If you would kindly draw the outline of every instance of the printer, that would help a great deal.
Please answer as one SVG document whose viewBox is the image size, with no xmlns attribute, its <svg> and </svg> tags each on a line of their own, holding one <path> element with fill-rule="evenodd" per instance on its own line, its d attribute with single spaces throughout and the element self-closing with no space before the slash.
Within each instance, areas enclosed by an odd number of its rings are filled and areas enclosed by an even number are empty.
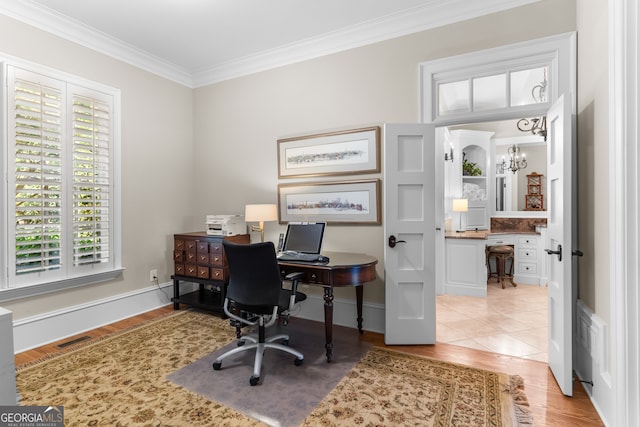
<svg viewBox="0 0 640 427">
<path fill-rule="evenodd" d="M 206 231 L 208 235 L 221 236 L 229 236 L 247 234 L 246 222 L 243 215 L 206 215 Z"/>
</svg>

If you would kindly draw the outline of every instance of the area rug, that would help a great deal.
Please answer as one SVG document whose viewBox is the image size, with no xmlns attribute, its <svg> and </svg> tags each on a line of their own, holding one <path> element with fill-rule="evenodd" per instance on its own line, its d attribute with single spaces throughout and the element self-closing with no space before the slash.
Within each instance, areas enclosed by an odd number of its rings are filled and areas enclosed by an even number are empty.
<svg viewBox="0 0 640 427">
<path fill-rule="evenodd" d="M 64 405 L 66 426 L 86 425 L 225 426 L 256 426 L 268 425 L 246 414 L 169 381 L 166 377 L 234 341 L 235 335 L 227 320 L 196 311 L 188 310 L 178 312 L 54 357 L 18 367 L 17 382 L 21 405 Z M 303 426 L 333 425 L 338 426 L 370 425 L 385 426 L 451 426 L 458 425 L 481 426 L 512 426 L 532 424 L 520 378 L 372 347 L 302 422 Z M 296 402 L 279 398 L 276 394 L 272 401 L 286 408 Z M 250 387 L 246 374 L 242 376 L 247 385 L 241 391 L 246 394 L 263 386 Z M 270 371 L 263 380 L 272 382 L 276 374 Z M 208 370 L 205 375 L 222 373 Z M 299 368 L 291 364 L 291 370 Z"/>
<path fill-rule="evenodd" d="M 353 426 L 357 425 L 372 426 L 485 426 L 533 426 L 533 418 L 524 393 L 524 385 L 521 377 L 492 372 L 380 348 L 372 348 L 356 366 L 306 419 L 303 426 Z"/>
<path fill-rule="evenodd" d="M 237 346 L 236 341 L 181 369 L 167 377 L 172 382 L 271 425 L 282 427 L 297 427 L 360 360 L 372 345 L 360 341 L 357 329 L 333 325 L 333 357 L 331 363 L 327 363 L 325 352 L 325 323 L 297 318 L 292 318 L 287 326 L 275 326 L 268 329 L 268 335 L 286 333 L 290 338 L 289 345 L 304 354 L 304 363 L 300 366 L 294 366 L 294 355 L 268 348 L 264 353 L 260 383 L 253 388 L 248 383 L 253 371 L 255 350 L 231 356 L 223 361 L 221 370 L 213 371 L 212 364 L 219 355 Z"/>
</svg>

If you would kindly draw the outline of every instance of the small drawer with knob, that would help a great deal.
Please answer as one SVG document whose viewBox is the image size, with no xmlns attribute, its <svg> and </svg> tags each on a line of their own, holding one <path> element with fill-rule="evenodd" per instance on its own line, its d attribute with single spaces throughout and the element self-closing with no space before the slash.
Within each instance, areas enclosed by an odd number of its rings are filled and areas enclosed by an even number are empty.
<svg viewBox="0 0 640 427">
<path fill-rule="evenodd" d="M 209 267 L 205 266 L 198 266 L 197 269 L 197 277 L 203 279 L 209 279 Z"/>
<path fill-rule="evenodd" d="M 222 255 L 223 253 L 223 244 L 220 242 L 211 242 L 209 246 L 209 253 L 211 254 L 215 254 Z"/>
<path fill-rule="evenodd" d="M 325 284 L 329 282 L 329 275 L 327 271 L 319 269 L 317 270 L 311 270 L 307 272 L 305 278 L 302 280 L 307 283 Z"/>
<path fill-rule="evenodd" d="M 533 260 L 537 259 L 537 251 L 533 248 L 519 248 L 518 251 L 518 255 L 519 259 L 524 260 Z"/>
<path fill-rule="evenodd" d="M 211 268 L 210 271 L 210 279 L 217 280 L 223 280 L 225 279 L 224 270 L 223 268 Z"/>
<path fill-rule="evenodd" d="M 178 275 L 186 275 L 186 269 L 185 264 L 179 263 L 175 263 L 175 274 Z"/>
<path fill-rule="evenodd" d="M 537 274 L 537 264 L 535 263 L 530 263 L 522 262 L 518 264 L 518 272 L 522 274 Z"/>
<path fill-rule="evenodd" d="M 186 258 L 185 256 L 185 252 L 182 250 L 174 250 L 173 255 L 174 262 L 179 263 L 180 263 L 184 262 Z"/>
<path fill-rule="evenodd" d="M 191 277 L 198 277 L 198 266 L 194 264 L 186 264 L 185 267 L 185 275 Z"/>
<path fill-rule="evenodd" d="M 538 239 L 535 237 L 519 237 L 518 240 L 518 246 L 521 247 L 531 247 L 535 248 L 537 245 Z"/>
<path fill-rule="evenodd" d="M 217 253 L 213 253 L 208 255 L 209 259 L 208 263 L 213 266 L 219 267 L 223 267 L 224 265 L 224 259 L 222 254 Z"/>
</svg>

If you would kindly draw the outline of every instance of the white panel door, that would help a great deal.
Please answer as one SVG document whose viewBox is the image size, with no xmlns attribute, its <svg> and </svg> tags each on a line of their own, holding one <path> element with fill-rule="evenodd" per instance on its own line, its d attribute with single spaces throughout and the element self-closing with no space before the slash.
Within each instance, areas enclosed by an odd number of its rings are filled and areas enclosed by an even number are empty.
<svg viewBox="0 0 640 427">
<path fill-rule="evenodd" d="M 435 191 L 435 131 L 432 125 L 416 124 L 384 125 L 384 187 L 385 283 L 385 344 L 435 344 L 435 280 L 436 214 Z"/>
<path fill-rule="evenodd" d="M 573 369 L 572 332 L 573 306 L 575 295 L 572 271 L 572 227 L 574 220 L 572 184 L 572 141 L 571 108 L 569 100 L 563 95 L 559 97 L 547 113 L 548 135 L 547 162 L 549 207 L 547 238 L 545 248 L 549 270 L 548 291 L 549 334 L 548 341 L 549 365 L 564 395 L 573 396 Z"/>
</svg>

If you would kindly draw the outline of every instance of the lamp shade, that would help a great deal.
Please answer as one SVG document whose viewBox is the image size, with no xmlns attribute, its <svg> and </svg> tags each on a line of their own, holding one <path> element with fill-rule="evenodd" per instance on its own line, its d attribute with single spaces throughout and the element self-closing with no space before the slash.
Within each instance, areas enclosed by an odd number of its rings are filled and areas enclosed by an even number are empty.
<svg viewBox="0 0 640 427">
<path fill-rule="evenodd" d="M 452 204 L 452 210 L 455 212 L 467 212 L 468 210 L 468 199 L 453 199 Z"/>
<path fill-rule="evenodd" d="M 245 221 L 250 222 L 261 222 L 274 221 L 278 219 L 277 205 L 273 204 L 251 204 L 245 206 Z"/>
</svg>

